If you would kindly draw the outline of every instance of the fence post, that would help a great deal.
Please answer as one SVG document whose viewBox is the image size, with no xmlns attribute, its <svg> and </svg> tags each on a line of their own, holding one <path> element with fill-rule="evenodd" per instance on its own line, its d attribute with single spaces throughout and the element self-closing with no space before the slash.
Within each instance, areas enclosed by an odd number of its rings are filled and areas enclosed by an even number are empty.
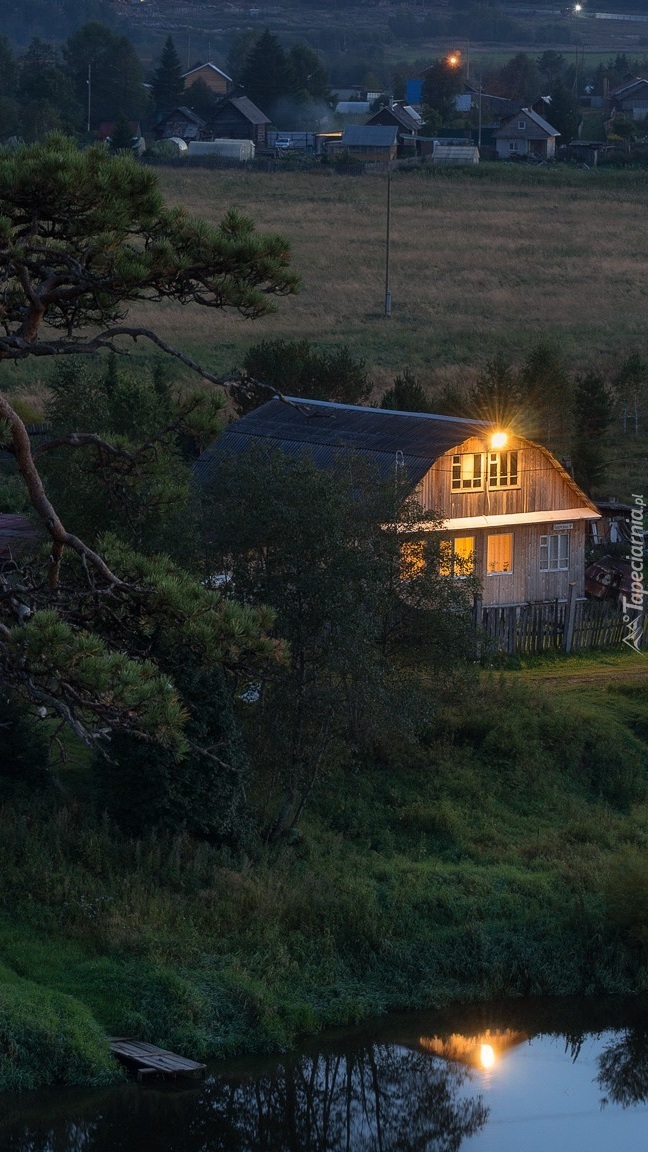
<svg viewBox="0 0 648 1152">
<path fill-rule="evenodd" d="M 576 606 L 576 594 L 575 590 L 576 586 L 575 582 L 569 582 L 567 601 L 565 612 L 565 622 L 563 638 L 563 651 L 567 654 L 571 653 L 572 649 Z"/>
<path fill-rule="evenodd" d="M 481 658 L 483 618 L 482 599 L 482 595 L 475 595 L 473 603 L 474 648 L 474 658 L 478 660 Z"/>
</svg>

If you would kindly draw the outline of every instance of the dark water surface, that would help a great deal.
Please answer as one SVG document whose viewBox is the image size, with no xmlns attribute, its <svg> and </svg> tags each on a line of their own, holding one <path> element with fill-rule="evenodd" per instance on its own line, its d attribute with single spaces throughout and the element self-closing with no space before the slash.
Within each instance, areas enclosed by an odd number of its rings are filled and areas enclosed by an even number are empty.
<svg viewBox="0 0 648 1152">
<path fill-rule="evenodd" d="M 0 1152 L 207 1152 L 458 1152 L 648 1152 L 648 1001 L 590 1000 L 586 1001 L 522 1001 L 387 1018 L 318 1038 L 287 1057 L 214 1065 L 203 1082 L 127 1084 L 111 1090 L 90 1092 L 64 1090 L 0 1097 Z"/>
</svg>

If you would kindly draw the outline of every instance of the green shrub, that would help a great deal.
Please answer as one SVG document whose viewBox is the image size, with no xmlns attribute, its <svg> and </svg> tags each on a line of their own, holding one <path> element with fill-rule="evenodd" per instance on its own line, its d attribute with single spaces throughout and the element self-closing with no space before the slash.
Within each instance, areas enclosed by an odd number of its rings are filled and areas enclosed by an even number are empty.
<svg viewBox="0 0 648 1152">
<path fill-rule="evenodd" d="M 106 1038 L 87 1008 L 72 997 L 25 982 L 0 984 L 0 1090 L 11 1091 L 61 1084 L 96 1086 L 106 1085 L 121 1079 L 121 1073 L 110 1053 Z"/>
</svg>

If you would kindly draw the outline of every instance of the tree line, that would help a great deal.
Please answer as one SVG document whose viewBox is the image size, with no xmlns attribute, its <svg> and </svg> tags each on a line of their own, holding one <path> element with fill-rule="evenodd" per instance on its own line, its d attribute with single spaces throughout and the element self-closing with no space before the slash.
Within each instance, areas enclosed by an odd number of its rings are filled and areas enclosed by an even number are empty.
<svg viewBox="0 0 648 1152">
<path fill-rule="evenodd" d="M 22 55 L 16 55 L 8 37 L 0 36 L 0 138 L 17 137 L 29 142 L 44 138 L 52 130 L 79 137 L 94 132 L 100 123 L 154 121 L 155 116 L 184 103 L 207 120 L 220 101 L 203 81 L 196 81 L 185 90 L 184 71 L 172 39 L 169 35 L 150 78 L 145 75 L 139 56 L 127 36 L 99 22 L 90 22 L 73 33 L 60 48 L 38 37 L 33 39 Z M 318 56 L 303 44 L 295 44 L 285 51 L 278 39 L 267 31 L 259 35 L 245 33 L 232 44 L 231 58 L 227 63 L 235 83 L 268 114 L 279 111 L 289 118 L 292 110 L 315 104 L 326 108 L 330 99 L 328 76 Z"/>
</svg>

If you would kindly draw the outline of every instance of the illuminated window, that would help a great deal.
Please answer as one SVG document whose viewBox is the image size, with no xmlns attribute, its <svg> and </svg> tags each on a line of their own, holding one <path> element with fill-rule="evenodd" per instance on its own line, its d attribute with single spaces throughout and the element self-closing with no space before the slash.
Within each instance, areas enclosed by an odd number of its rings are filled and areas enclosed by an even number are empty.
<svg viewBox="0 0 648 1152">
<path fill-rule="evenodd" d="M 444 540 L 440 541 L 439 564 L 439 575 L 446 576 L 463 577 L 472 574 L 474 570 L 475 537 L 459 537 L 452 540 Z"/>
<path fill-rule="evenodd" d="M 487 537 L 487 574 L 494 574 L 511 573 L 513 569 L 513 534 L 500 534 Z"/>
<path fill-rule="evenodd" d="M 424 547 L 425 545 L 423 540 L 416 541 L 407 541 L 402 543 L 400 549 L 400 578 L 403 580 L 410 580 L 419 575 L 425 567 Z"/>
<path fill-rule="evenodd" d="M 568 570 L 570 563 L 570 538 L 568 533 L 560 534 L 544 535 L 540 536 L 540 571 Z"/>
<path fill-rule="evenodd" d="M 453 491 L 460 490 L 474 490 L 483 488 L 483 459 L 481 453 L 453 454 L 452 463 L 452 479 L 451 486 Z"/>
<path fill-rule="evenodd" d="M 489 488 L 517 487 L 519 483 L 519 451 L 508 451 L 506 452 L 489 452 Z"/>
</svg>

